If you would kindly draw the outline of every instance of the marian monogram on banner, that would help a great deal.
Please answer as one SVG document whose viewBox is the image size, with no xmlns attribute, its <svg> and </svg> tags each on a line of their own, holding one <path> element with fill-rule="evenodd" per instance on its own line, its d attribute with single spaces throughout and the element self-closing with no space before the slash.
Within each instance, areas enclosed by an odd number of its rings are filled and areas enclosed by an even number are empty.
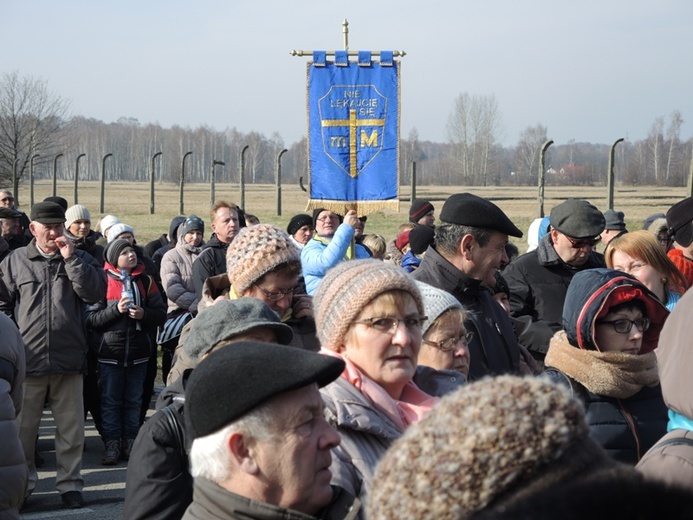
<svg viewBox="0 0 693 520">
<path fill-rule="evenodd" d="M 310 190 L 309 208 L 326 207 L 342 214 L 347 208 L 358 208 L 360 214 L 387 207 L 397 210 L 399 177 L 399 62 L 392 60 L 392 53 L 381 53 L 381 61 L 373 61 L 369 52 L 361 51 L 356 62 L 349 62 L 346 52 L 336 52 L 334 63 L 327 61 L 324 53 L 314 52 L 314 61 L 308 64 L 308 99 Z"/>
</svg>

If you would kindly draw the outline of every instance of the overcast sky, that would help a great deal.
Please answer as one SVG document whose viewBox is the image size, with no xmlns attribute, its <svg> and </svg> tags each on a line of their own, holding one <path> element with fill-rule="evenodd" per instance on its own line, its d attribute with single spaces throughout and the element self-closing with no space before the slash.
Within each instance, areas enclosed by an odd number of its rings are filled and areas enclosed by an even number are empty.
<svg viewBox="0 0 693 520">
<path fill-rule="evenodd" d="M 53 92 L 71 102 L 71 113 L 112 123 L 123 116 L 164 126 L 210 126 L 218 130 L 235 127 L 242 132 L 258 131 L 268 136 L 278 131 L 288 146 L 306 134 L 305 58 L 291 57 L 289 50 L 342 49 L 342 20 L 349 19 L 349 49 L 404 50 L 408 54 L 402 60 L 402 138 L 416 127 L 420 140 L 447 141 L 446 122 L 458 94 L 495 95 L 503 118 L 503 143 L 514 146 L 522 129 L 538 124 L 548 127 L 548 137 L 561 144 L 571 140 L 609 144 L 621 136 L 632 141 L 646 137 L 655 119 L 679 109 L 683 115 L 682 139 L 693 137 L 693 2 L 689 0 L 583 0 L 572 2 L 549 0 L 456 0 L 452 1 L 386 0 L 336 2 L 329 0 L 114 0 L 0 0 L 0 73 L 14 71 L 45 79 Z"/>
</svg>

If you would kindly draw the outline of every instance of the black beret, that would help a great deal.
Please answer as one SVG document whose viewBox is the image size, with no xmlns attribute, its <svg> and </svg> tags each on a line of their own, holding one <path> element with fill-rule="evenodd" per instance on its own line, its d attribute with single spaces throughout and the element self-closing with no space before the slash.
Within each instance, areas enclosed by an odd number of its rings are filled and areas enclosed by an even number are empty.
<svg viewBox="0 0 693 520">
<path fill-rule="evenodd" d="M 469 193 L 453 194 L 444 203 L 440 216 L 442 222 L 480 228 L 489 229 L 519 238 L 523 236 L 522 231 L 516 227 L 503 211 L 491 201 Z"/>
<path fill-rule="evenodd" d="M 104 255 L 107 262 L 117 269 L 118 259 L 123 250 L 127 247 L 133 247 L 128 240 L 117 238 L 114 241 L 108 242 L 104 251 Z"/>
<path fill-rule="evenodd" d="M 66 222 L 65 211 L 58 203 L 44 201 L 35 204 L 31 207 L 30 220 L 46 225 L 49 224 L 57 224 Z"/>
<path fill-rule="evenodd" d="M 20 217 L 21 213 L 20 212 L 8 207 L 0 206 L 0 218 L 7 219 L 15 219 Z"/>
<path fill-rule="evenodd" d="M 300 229 L 304 226 L 309 226 L 314 227 L 314 222 L 310 215 L 304 214 L 299 214 L 292 217 L 287 227 L 287 233 L 292 236 Z"/>
<path fill-rule="evenodd" d="M 584 239 L 593 238 L 601 234 L 605 227 L 605 219 L 603 214 L 596 207 L 585 200 L 579 199 L 569 199 L 551 209 L 550 218 L 550 223 L 551 227 L 564 234 L 572 238 L 579 239 Z"/>
<path fill-rule="evenodd" d="M 52 202 L 56 203 L 62 207 L 66 212 L 68 208 L 68 203 L 66 199 L 62 197 L 58 196 L 49 196 L 44 199 L 44 201 L 48 202 Z"/>
<path fill-rule="evenodd" d="M 412 204 L 409 210 L 409 218 L 410 222 L 414 223 L 418 223 L 418 220 L 425 216 L 426 214 L 435 209 L 433 205 L 428 201 L 423 199 L 415 199 Z"/>
<path fill-rule="evenodd" d="M 418 225 L 409 232 L 409 243 L 413 254 L 417 255 L 425 252 L 428 247 L 434 243 L 434 238 L 435 232 L 433 228 L 425 225 Z"/>
<path fill-rule="evenodd" d="M 186 426 L 191 440 L 212 434 L 236 420 L 276 395 L 316 383 L 321 387 L 335 380 L 344 370 L 344 362 L 337 358 L 287 346 L 251 341 L 241 341 L 213 352 L 192 371 L 186 386 Z"/>
<path fill-rule="evenodd" d="M 608 209 L 604 214 L 605 222 L 605 228 L 603 229 L 609 230 L 626 231 L 626 226 L 624 218 L 624 213 L 621 211 L 616 211 L 612 209 Z"/>
<path fill-rule="evenodd" d="M 673 235 L 675 241 L 681 246 L 686 247 L 693 242 L 693 228 L 691 224 L 693 220 L 693 197 L 688 197 L 673 205 L 666 213 L 666 220 L 669 227 L 670 235 Z"/>
</svg>

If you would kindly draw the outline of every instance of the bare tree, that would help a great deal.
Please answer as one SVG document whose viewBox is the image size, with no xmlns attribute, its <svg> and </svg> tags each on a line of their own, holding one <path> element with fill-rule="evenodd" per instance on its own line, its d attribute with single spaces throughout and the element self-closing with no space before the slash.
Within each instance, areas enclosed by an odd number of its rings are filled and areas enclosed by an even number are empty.
<svg viewBox="0 0 693 520">
<path fill-rule="evenodd" d="M 23 77 L 16 72 L 5 73 L 0 76 L 0 181 L 5 182 L 12 181 L 15 174 L 19 180 L 28 170 L 32 155 L 39 154 L 46 158 L 55 154 L 59 150 L 61 130 L 66 122 L 69 103 L 48 90 L 46 81 L 29 77 Z"/>
<path fill-rule="evenodd" d="M 547 128 L 538 123 L 536 126 L 528 127 L 520 133 L 520 140 L 517 146 L 515 157 L 515 170 L 520 176 L 521 182 L 525 180 L 530 184 L 536 184 L 537 180 L 537 168 L 541 147 L 547 139 Z"/>
<path fill-rule="evenodd" d="M 676 109 L 671 115 L 670 124 L 667 131 L 667 139 L 669 143 L 667 156 L 666 173 L 665 178 L 668 184 L 670 178 L 671 170 L 675 152 L 679 144 L 679 136 L 681 127 L 683 123 L 682 113 Z"/>
<path fill-rule="evenodd" d="M 657 184 L 661 184 L 660 163 L 660 159 L 663 137 L 662 137 L 664 122 L 663 117 L 657 117 L 652 126 L 648 138 L 650 153 L 651 166 L 654 177 Z"/>
</svg>

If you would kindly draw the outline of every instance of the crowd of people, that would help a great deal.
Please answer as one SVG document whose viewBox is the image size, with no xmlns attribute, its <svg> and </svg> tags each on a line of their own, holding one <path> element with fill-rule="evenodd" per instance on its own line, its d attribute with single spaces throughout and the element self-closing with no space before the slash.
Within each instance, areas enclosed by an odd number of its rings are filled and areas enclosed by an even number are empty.
<svg viewBox="0 0 693 520">
<path fill-rule="evenodd" d="M 598 209 L 584 199 L 565 199 L 523 233 L 494 202 L 467 192 L 447 197 L 438 216 L 431 200 L 412 200 L 408 219 L 389 240 L 366 231 L 368 217 L 350 209 L 342 216 L 328 207 L 292 217 L 285 230 L 246 213 L 235 204 L 218 200 L 206 216 L 176 216 L 165 233 L 141 247 L 135 229 L 115 215 L 104 215 L 93 228 L 89 208 L 53 196 L 32 206 L 29 216 L 16 209 L 11 191 L 0 190 L 0 427 L 0 517 L 16 518 L 36 487 L 42 455 L 35 449 L 42 414 L 47 406 L 55 419 L 56 488 L 66 509 L 85 506 L 81 468 L 85 420 L 90 413 L 104 443 L 103 466 L 127 464 L 124 519 L 319 518 L 346 519 L 445 518 L 453 519 L 608 518 L 693 518 L 693 355 L 688 347 L 693 303 L 693 197 L 643 221 L 642 230 L 628 232 L 624 212 Z M 164 389 L 148 414 L 160 360 Z M 528 240 L 524 255 L 509 238 Z"/>
</svg>

